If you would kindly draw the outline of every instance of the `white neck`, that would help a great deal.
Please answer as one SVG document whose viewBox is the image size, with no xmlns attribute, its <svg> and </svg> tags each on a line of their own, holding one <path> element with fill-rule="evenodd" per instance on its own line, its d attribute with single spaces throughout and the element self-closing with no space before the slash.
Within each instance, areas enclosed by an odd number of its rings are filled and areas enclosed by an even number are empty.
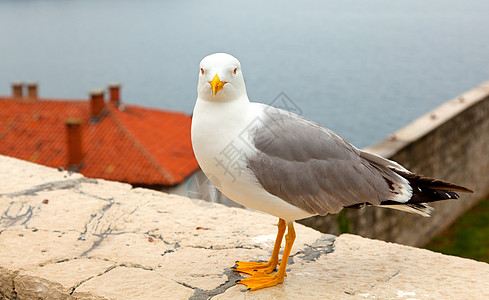
<svg viewBox="0 0 489 300">
<path fill-rule="evenodd" d="M 250 119 L 253 114 L 251 112 L 252 106 L 247 96 L 227 102 L 218 102 L 208 101 L 198 98 L 193 112 L 191 136 L 195 155 L 202 169 L 206 172 L 215 167 L 216 162 L 215 157 L 225 149 L 231 143 L 236 144 L 242 142 L 240 136 L 248 125 L 252 122 Z"/>
</svg>

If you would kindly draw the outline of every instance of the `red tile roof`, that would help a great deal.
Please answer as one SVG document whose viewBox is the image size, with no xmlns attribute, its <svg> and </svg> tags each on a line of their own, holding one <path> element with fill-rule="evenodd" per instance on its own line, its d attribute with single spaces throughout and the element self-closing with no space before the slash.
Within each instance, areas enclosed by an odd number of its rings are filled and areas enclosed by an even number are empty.
<svg viewBox="0 0 489 300">
<path fill-rule="evenodd" d="M 89 100 L 74 101 L 45 99 L 22 99 L 7 97 L 0 97 L 0 154 L 15 157 L 51 167 L 67 167 L 67 135 L 64 121 L 70 118 L 82 119 L 82 146 L 84 157 L 83 164 L 79 172 L 88 177 L 105 179 L 145 185 L 174 185 L 181 182 L 198 168 L 191 146 L 190 135 L 191 117 L 182 113 L 171 112 L 128 105 L 122 111 L 110 103 L 106 103 L 106 112 L 98 122 L 90 121 L 90 111 Z"/>
</svg>

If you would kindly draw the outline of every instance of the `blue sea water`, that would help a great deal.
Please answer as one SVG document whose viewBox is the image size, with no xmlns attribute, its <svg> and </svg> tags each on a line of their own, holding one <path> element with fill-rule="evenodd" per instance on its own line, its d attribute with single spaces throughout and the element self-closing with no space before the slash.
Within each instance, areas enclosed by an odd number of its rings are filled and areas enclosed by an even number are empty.
<svg viewBox="0 0 489 300">
<path fill-rule="evenodd" d="M 334 130 L 359 147 L 367 146 L 380 140 L 436 106 L 489 79 L 489 0 L 435 0 L 431 1 L 407 0 L 258 1 L 251 1 L 73 0 L 0 0 L 0 94 L 9 94 L 11 81 L 39 81 L 41 96 L 61 98 L 86 98 L 92 88 L 105 87 L 108 82 L 118 81 L 123 83 L 122 98 L 127 103 L 191 113 L 195 101 L 199 61 L 206 55 L 216 52 L 229 52 L 241 61 L 250 99 L 269 104 L 282 92 L 300 109 L 304 116 Z"/>
</svg>

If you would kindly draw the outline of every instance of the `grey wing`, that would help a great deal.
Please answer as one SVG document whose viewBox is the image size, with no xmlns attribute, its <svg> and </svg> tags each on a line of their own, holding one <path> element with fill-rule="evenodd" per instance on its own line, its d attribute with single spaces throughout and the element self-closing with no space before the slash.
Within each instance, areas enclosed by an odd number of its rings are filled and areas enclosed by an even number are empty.
<svg viewBox="0 0 489 300">
<path fill-rule="evenodd" d="M 371 162 L 361 156 L 361 151 L 330 130 L 292 113 L 264 105 L 264 113 L 262 117 L 263 125 L 256 129 L 254 136 L 254 145 L 258 151 L 248 158 L 248 166 L 254 174 L 261 185 L 270 193 L 279 197 L 289 203 L 311 213 L 322 215 L 339 212 L 342 208 L 362 203 L 379 204 L 392 196 L 390 187 L 396 180 L 396 175 L 389 169 Z"/>
</svg>

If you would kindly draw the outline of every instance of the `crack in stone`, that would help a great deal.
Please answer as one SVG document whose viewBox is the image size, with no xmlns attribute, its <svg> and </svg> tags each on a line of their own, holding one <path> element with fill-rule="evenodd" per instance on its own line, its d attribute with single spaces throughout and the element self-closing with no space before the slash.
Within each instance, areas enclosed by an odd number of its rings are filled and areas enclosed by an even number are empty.
<svg viewBox="0 0 489 300">
<path fill-rule="evenodd" d="M 212 245 L 208 246 L 198 245 L 185 245 L 185 247 L 192 248 L 200 249 L 213 250 L 229 250 L 238 249 L 253 250 L 258 249 L 268 251 L 271 253 L 270 247 L 263 247 L 258 245 L 246 246 L 245 246 L 241 244 L 240 245 L 234 246 L 233 245 L 229 246 L 225 246 L 219 245 L 220 246 Z M 282 254 L 282 250 L 280 253 Z M 178 244 L 178 242 L 175 243 Z"/>
<path fill-rule="evenodd" d="M 390 276 L 385 280 L 383 281 L 386 283 L 390 281 L 391 279 L 395 277 L 400 273 L 401 269 L 397 270 L 394 274 Z"/>
<path fill-rule="evenodd" d="M 15 226 L 16 223 L 22 221 L 19 225 L 24 225 L 28 223 L 31 219 L 33 215 L 33 211 L 35 207 L 24 202 L 20 203 L 21 207 L 14 213 L 13 211 L 11 216 L 9 211 L 19 202 L 15 202 L 11 201 L 7 208 L 0 217 L 0 223 L 6 227 Z"/>
<path fill-rule="evenodd" d="M 135 268 L 142 269 L 150 271 L 154 271 L 155 269 L 151 267 L 146 267 L 142 265 L 138 264 L 126 263 L 121 263 L 117 261 L 112 260 L 105 258 L 104 259 L 96 257 L 90 257 L 88 256 L 85 258 L 89 259 L 102 260 L 113 263 L 113 266 L 111 267 L 120 267 Z"/>
<path fill-rule="evenodd" d="M 41 191 L 50 191 L 64 189 L 70 189 L 77 190 L 79 185 L 84 182 L 91 183 L 97 183 L 97 181 L 93 179 L 83 178 L 71 179 L 59 181 L 55 181 L 42 184 L 29 189 L 7 194 L 0 194 L 0 197 L 5 196 L 10 198 L 14 198 L 20 196 L 30 195 L 32 196 Z M 20 202 L 21 205 L 17 212 L 9 216 L 14 205 L 19 204 L 19 202 L 12 201 L 0 217 L 0 224 L 6 227 L 15 226 L 17 222 L 20 225 L 25 225 L 29 223 L 34 215 L 34 210 L 40 208 L 40 205 L 36 206 L 33 206 L 24 202 Z"/>
<path fill-rule="evenodd" d="M 13 299 L 9 297 L 8 297 L 2 292 L 0 290 L 0 299 Z"/>
<path fill-rule="evenodd" d="M 74 188 L 74 191 L 79 194 L 82 195 L 95 199 L 107 202 L 112 202 L 114 201 L 114 197 L 105 198 L 97 195 L 91 194 L 80 189 L 81 186 L 78 186 Z M 82 183 L 87 183 L 98 184 L 98 181 L 94 179 L 93 178 L 93 182 L 84 182 Z"/>
<path fill-rule="evenodd" d="M 311 262 L 316 260 L 320 258 L 320 256 L 330 253 L 334 252 L 334 243 L 336 239 L 336 236 L 328 234 L 323 234 L 320 238 L 310 245 L 306 245 L 305 249 L 302 249 L 293 255 L 289 256 L 292 258 L 297 255 L 302 254 L 302 256 L 298 256 L 300 259 Z M 289 263 L 290 265 L 290 258 Z"/>
<path fill-rule="evenodd" d="M 61 263 L 71 261 L 76 259 L 79 257 L 73 257 L 71 258 L 55 259 L 51 259 L 37 264 L 37 266 L 41 267 L 45 267 L 46 265 L 53 264 Z"/>
<path fill-rule="evenodd" d="M 135 213 L 139 208 L 145 204 L 148 204 L 146 203 L 142 203 L 144 204 L 140 204 L 137 206 L 130 212 L 129 213 L 128 215 L 131 215 Z"/>
<path fill-rule="evenodd" d="M 18 275 L 20 271 L 19 270 L 15 270 L 13 275 L 11 279 L 12 288 L 12 292 L 11 297 L 12 295 L 12 300 L 16 300 L 18 299 L 18 295 L 16 290 L 15 289 L 15 279 Z"/>
<path fill-rule="evenodd" d="M 96 223 L 94 227 L 98 227 L 106 212 L 113 206 L 115 202 L 111 201 L 110 202 L 102 208 L 99 212 L 92 214 L 90 220 L 86 223 L 84 227 L 84 231 L 79 236 L 78 240 L 85 240 L 85 236 L 87 235 L 88 231 L 88 226 L 97 218 Z M 101 235 L 105 234 L 110 231 L 110 224 L 109 227 L 105 232 L 101 233 Z"/>
<path fill-rule="evenodd" d="M 40 231 L 52 233 L 66 234 L 70 232 L 76 233 L 80 233 L 79 231 L 73 230 L 62 231 L 58 230 L 54 230 L 42 229 L 44 228 L 39 229 L 34 227 L 25 227 L 25 229 L 29 230 L 29 228 L 32 232 L 36 232 Z"/>
<path fill-rule="evenodd" d="M 33 215 L 33 211 L 34 207 L 30 205 L 29 205 L 28 209 L 25 215 L 26 216 L 25 219 L 20 225 L 25 225 L 29 222 L 30 222 L 31 219 Z"/>
<path fill-rule="evenodd" d="M 35 186 L 29 189 L 11 193 L 5 194 L 0 194 L 0 196 L 6 196 L 12 198 L 19 196 L 26 195 L 36 195 L 37 192 L 48 190 L 49 191 L 62 189 L 66 189 L 75 188 L 82 183 L 93 183 L 97 181 L 93 179 L 83 178 L 79 178 L 77 179 L 72 179 L 57 181 L 49 182 Z"/>
<path fill-rule="evenodd" d="M 71 296 L 79 286 L 88 281 L 92 279 L 93 278 L 101 276 L 105 274 L 113 269 L 117 267 L 117 265 L 112 265 L 114 266 L 111 266 L 101 273 L 98 274 L 90 277 L 86 279 L 79 282 L 72 287 L 70 289 L 69 295 Z"/>
<path fill-rule="evenodd" d="M 254 250 L 254 249 L 269 250 L 268 247 L 266 249 L 261 247 L 262 246 L 256 245 L 254 245 L 250 247 L 248 247 L 241 245 L 239 245 L 233 248 L 239 249 Z"/>
<path fill-rule="evenodd" d="M 150 233 L 150 231 L 149 231 L 141 233 L 146 235 L 147 235 L 155 239 L 161 240 L 164 244 L 168 245 L 172 244 L 164 239 L 162 235 L 158 235 Z M 178 247 L 174 247 L 176 248 L 180 247 L 179 246 L 178 242 L 174 243 L 176 246 L 178 243 Z M 135 233 L 139 233 L 141 232 L 132 232 Z"/>
<path fill-rule="evenodd" d="M 403 262 L 399 267 L 399 268 L 394 274 L 390 276 L 385 280 L 383 281 L 387 283 L 388 282 L 395 277 L 401 272 L 402 267 L 406 262 L 409 258 L 411 253 L 411 250 L 408 250 L 408 252 L 406 256 L 403 261 Z"/>
<path fill-rule="evenodd" d="M 193 245 L 185 245 L 185 247 L 190 248 L 198 249 L 215 250 L 224 250 L 243 249 L 252 250 L 256 249 L 267 250 L 260 247 L 254 247 L 234 246 L 223 246 L 225 247 L 220 246 L 216 246 L 210 245 L 212 246 Z"/>
<path fill-rule="evenodd" d="M 393 274 L 388 276 L 386 279 L 382 280 L 382 282 L 386 283 L 388 282 L 397 276 L 401 271 L 404 264 L 408 259 L 410 257 L 411 251 L 412 250 L 408 250 L 408 252 L 405 257 L 401 264 L 399 264 L 397 270 Z M 374 291 L 379 283 L 379 282 L 376 283 L 371 286 L 372 291 L 373 289 Z"/>
<path fill-rule="evenodd" d="M 94 242 L 92 246 L 87 250 L 83 252 L 80 256 L 81 257 L 87 256 L 88 254 L 89 253 L 98 247 L 105 239 L 109 234 L 111 230 L 109 225 L 109 227 L 106 232 L 104 232 L 100 234 L 93 234 L 94 236 L 98 236 L 99 238 L 98 240 Z"/>
<path fill-rule="evenodd" d="M 125 234 L 138 234 L 145 235 L 149 237 L 152 237 L 153 239 L 162 241 L 162 242 L 167 245 L 171 245 L 173 244 L 167 241 L 160 235 L 150 234 L 149 231 L 145 232 L 133 231 L 119 231 L 115 232 L 111 231 L 107 231 L 103 233 L 106 236 L 115 236 Z M 176 243 L 173 243 L 175 249 L 180 247 L 179 242 L 174 242 Z M 86 234 L 86 230 L 82 233 Z M 97 236 L 101 235 L 94 234 L 93 235 Z"/>
<path fill-rule="evenodd" d="M 151 271 L 155 271 L 153 270 L 155 269 L 146 267 L 139 265 L 133 264 L 129 265 L 123 264 L 117 264 L 117 262 L 111 261 L 115 263 L 115 264 L 111 266 L 102 272 L 98 274 L 85 279 L 79 282 L 72 287 L 71 286 L 69 294 L 71 297 L 76 290 L 76 289 L 84 283 L 94 278 L 99 277 L 105 274 L 118 267 L 136 268 Z"/>
<path fill-rule="evenodd" d="M 235 272 L 231 269 L 227 269 L 220 275 L 226 275 L 228 279 L 222 284 L 211 290 L 204 290 L 200 288 L 192 286 L 184 282 L 175 281 L 179 284 L 185 287 L 190 288 L 194 290 L 194 294 L 188 300 L 198 300 L 209 299 L 215 296 L 223 293 L 231 287 L 236 285 L 235 280 L 239 280 L 244 278 L 238 274 L 240 273 Z"/>
<path fill-rule="evenodd" d="M 154 268 L 149 267 L 145 267 L 141 265 L 137 264 L 127 264 L 121 263 L 123 264 L 119 264 L 119 266 L 124 267 L 132 268 L 136 268 L 145 270 L 150 271 L 154 271 Z"/>
</svg>

